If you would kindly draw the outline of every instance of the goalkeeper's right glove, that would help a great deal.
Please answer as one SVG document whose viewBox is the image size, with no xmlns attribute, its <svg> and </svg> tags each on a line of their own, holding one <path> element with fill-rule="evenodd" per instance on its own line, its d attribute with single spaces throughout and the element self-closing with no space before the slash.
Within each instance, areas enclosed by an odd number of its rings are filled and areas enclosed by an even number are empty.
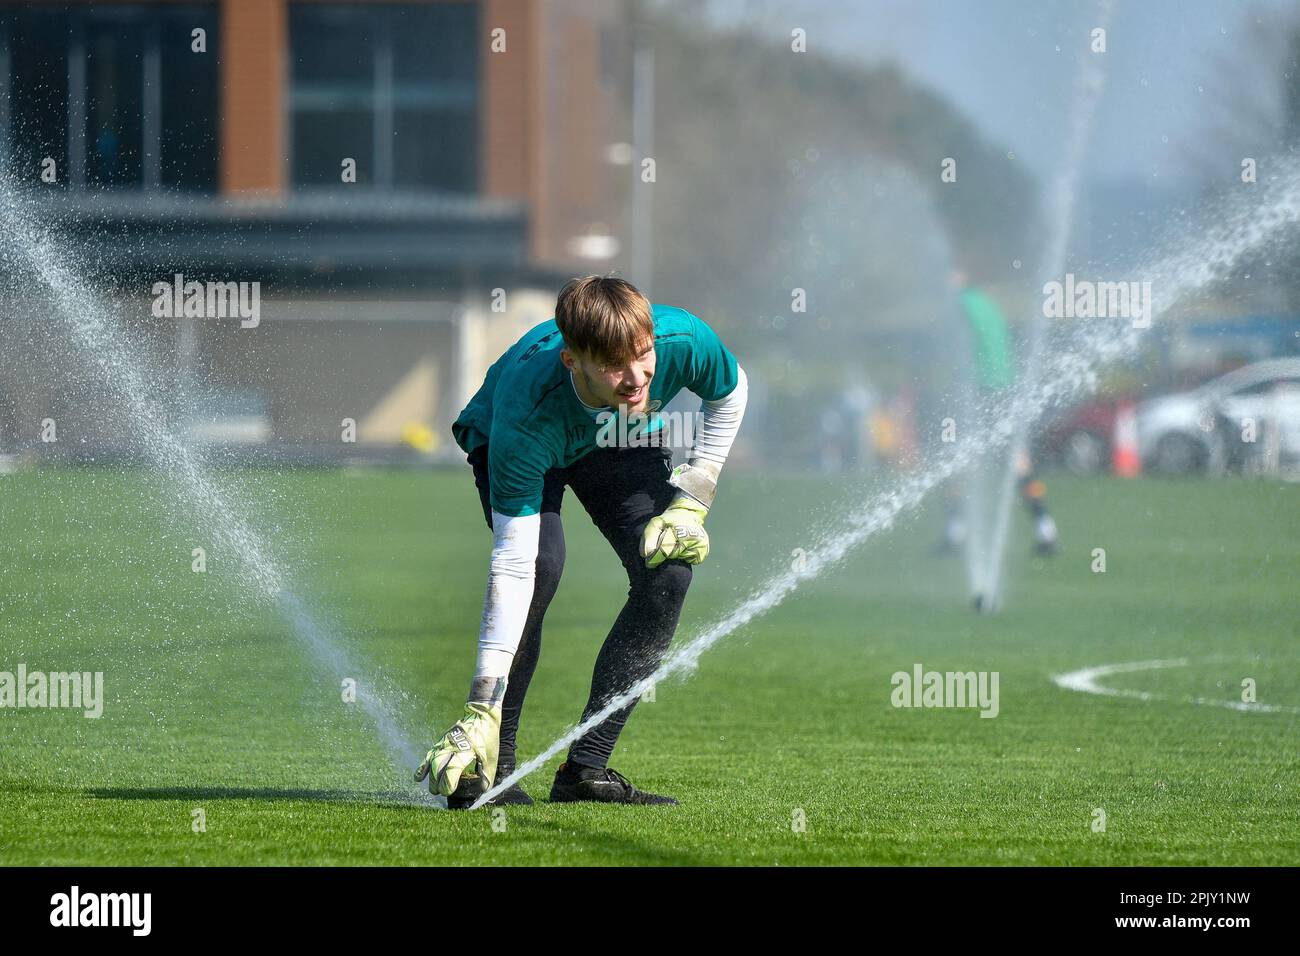
<svg viewBox="0 0 1300 956">
<path fill-rule="evenodd" d="M 457 788 L 463 776 L 470 781 L 476 781 L 484 793 L 495 783 L 499 750 L 499 739 L 505 679 L 497 679 L 487 700 L 471 700 L 466 703 L 464 715 L 429 751 L 415 773 L 416 783 L 429 777 L 429 793 L 450 796 Z"/>
</svg>

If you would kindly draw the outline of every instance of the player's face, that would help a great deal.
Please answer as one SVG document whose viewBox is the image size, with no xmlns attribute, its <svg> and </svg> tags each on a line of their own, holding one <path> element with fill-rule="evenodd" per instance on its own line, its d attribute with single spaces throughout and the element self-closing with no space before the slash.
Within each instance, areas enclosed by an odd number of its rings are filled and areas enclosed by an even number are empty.
<svg viewBox="0 0 1300 956">
<path fill-rule="evenodd" d="M 652 341 L 645 346 L 642 352 L 630 361 L 621 364 L 611 363 L 576 353 L 571 353 L 571 364 L 585 392 L 583 399 L 593 406 L 627 407 L 630 412 L 644 412 L 648 406 L 650 382 L 655 373 L 656 358 Z"/>
</svg>

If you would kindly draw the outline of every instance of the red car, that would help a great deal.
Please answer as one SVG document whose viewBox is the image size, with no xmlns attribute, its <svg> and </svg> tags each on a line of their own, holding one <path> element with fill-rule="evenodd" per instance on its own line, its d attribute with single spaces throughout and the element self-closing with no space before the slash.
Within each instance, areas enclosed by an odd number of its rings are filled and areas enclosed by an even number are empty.
<svg viewBox="0 0 1300 956">
<path fill-rule="evenodd" d="M 1112 446 L 1117 409 L 1123 402 L 1135 400 L 1133 395 L 1122 394 L 1114 396 L 1093 398 L 1057 413 L 1040 428 L 1035 442 L 1036 458 L 1042 466 L 1059 466 L 1072 473 L 1089 475 L 1105 473 L 1110 470 Z"/>
</svg>

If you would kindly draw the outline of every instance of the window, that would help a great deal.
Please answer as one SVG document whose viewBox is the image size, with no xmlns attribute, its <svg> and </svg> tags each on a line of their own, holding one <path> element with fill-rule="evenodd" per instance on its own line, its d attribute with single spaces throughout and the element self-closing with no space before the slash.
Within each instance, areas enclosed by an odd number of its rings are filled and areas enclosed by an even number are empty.
<svg viewBox="0 0 1300 956">
<path fill-rule="evenodd" d="M 218 178 L 219 58 L 218 13 L 215 5 L 194 9 L 169 11 L 158 20 L 160 87 L 159 94 L 161 141 L 159 151 L 159 176 L 162 186 L 197 191 L 216 191 Z M 193 30 L 202 28 L 206 31 L 206 53 L 193 52 Z"/>
<path fill-rule="evenodd" d="M 356 181 L 380 188 L 420 189 L 464 193 L 477 190 L 478 10 L 473 3 L 442 2 L 433 4 L 295 5 L 290 7 L 292 151 L 292 181 L 299 186 L 339 185 L 344 159 L 356 160 Z"/>
<path fill-rule="evenodd" d="M 1235 398 L 1269 395 L 1275 392 L 1281 393 L 1300 386 L 1300 380 L 1282 378 L 1271 378 L 1235 390 L 1230 394 Z"/>
<path fill-rule="evenodd" d="M 73 55 L 82 63 L 84 91 L 79 107 L 84 116 L 84 182 L 94 186 L 140 186 L 143 182 L 143 112 L 146 34 L 148 26 L 126 10 L 116 16 L 98 17 L 78 26 L 74 33 Z"/>
<path fill-rule="evenodd" d="M 212 191 L 216 188 L 218 85 L 216 4 L 197 5 L 107 4 L 49 9 L 0 5 L 0 158 L 15 181 L 37 181 L 45 158 L 54 159 L 57 185 L 76 188 L 177 188 Z M 206 53 L 192 51 L 192 30 L 206 30 Z"/>
<path fill-rule="evenodd" d="M 66 14 L 22 11 L 5 9 L 4 27 L 0 27 L 0 66 L 6 67 L 0 79 L 9 89 L 0 90 L 0 108 L 6 111 L 0 118 L 0 135 L 3 139 L 9 172 L 15 181 L 21 182 L 39 175 L 42 161 L 47 157 L 54 160 L 59 183 L 67 183 L 68 53 L 71 17 Z"/>
</svg>

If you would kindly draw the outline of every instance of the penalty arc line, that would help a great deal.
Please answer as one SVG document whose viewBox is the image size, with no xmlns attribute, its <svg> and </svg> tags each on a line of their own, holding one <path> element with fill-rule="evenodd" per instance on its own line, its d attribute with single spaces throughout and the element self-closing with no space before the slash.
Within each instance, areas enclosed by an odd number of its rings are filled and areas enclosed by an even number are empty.
<svg viewBox="0 0 1300 956">
<path fill-rule="evenodd" d="M 1300 707 L 1295 706 L 1254 703 L 1199 697 L 1179 697 L 1147 691 L 1109 687 L 1100 683 L 1100 679 L 1111 675 L 1188 666 L 1190 662 L 1188 658 L 1180 658 L 1099 665 L 1052 676 L 1053 683 L 1058 687 L 1082 693 L 1147 701 L 1173 701 L 1225 708 L 1245 713 L 1279 713 L 1300 714 Z"/>
</svg>

